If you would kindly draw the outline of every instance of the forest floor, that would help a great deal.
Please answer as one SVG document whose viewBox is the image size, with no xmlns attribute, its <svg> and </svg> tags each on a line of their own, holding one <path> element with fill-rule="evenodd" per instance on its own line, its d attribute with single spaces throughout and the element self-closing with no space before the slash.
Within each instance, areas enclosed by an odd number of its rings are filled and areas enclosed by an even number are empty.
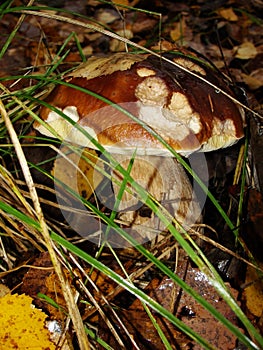
<svg viewBox="0 0 263 350">
<path fill-rule="evenodd" d="M 260 349 L 262 345 L 263 323 L 263 232 L 263 125 L 262 121 L 263 91 L 263 2 L 259 0 L 174 1 L 170 0 L 97 1 L 93 0 L 27 1 L 3 1 L 0 7 L 0 86 L 1 90 L 0 151 L 0 281 L 0 293 L 6 297 L 0 298 L 0 317 L 2 325 L 0 332 L 0 349 L 159 349 Z M 224 299 L 204 271 L 196 256 L 189 258 L 189 253 L 196 250 L 191 247 L 187 251 L 178 245 L 171 231 L 164 240 L 146 244 L 139 250 L 132 247 L 120 250 L 109 247 L 101 248 L 80 236 L 64 223 L 54 196 L 54 186 L 51 174 L 57 147 L 56 143 L 36 134 L 32 127 L 32 114 L 28 113 L 30 107 L 37 115 L 39 107 L 28 102 L 29 95 L 43 100 L 51 84 L 46 75 L 51 66 L 51 76 L 60 75 L 93 55 L 103 56 L 134 49 L 108 33 L 114 33 L 148 49 L 159 47 L 169 49 L 175 45 L 196 51 L 228 78 L 236 98 L 246 109 L 246 136 L 234 146 L 207 154 L 205 159 L 208 170 L 208 189 L 234 226 L 229 226 L 220 212 L 209 199 L 204 203 L 202 233 L 199 237 L 201 249 L 215 270 L 230 296 Z M 198 298 L 185 292 L 183 284 L 177 283 L 177 277 L 205 300 L 223 316 L 223 321 L 204 307 Z M 32 197 L 19 149 L 23 150 L 38 197 Z M 56 339 L 51 337 L 43 324 L 45 318 L 57 326 Z M 38 199 L 41 205 L 44 223 L 36 211 Z M 45 226 L 51 234 L 52 242 L 43 233 Z M 81 335 L 81 326 L 87 335 L 88 342 Z M 71 295 L 76 299 L 73 305 L 67 300 Z M 95 31 L 92 25 L 98 26 L 102 30 Z M 35 311 L 30 307 L 31 301 L 36 307 Z M 201 178 L 200 162 L 197 166 Z M 11 120 L 13 127 L 8 125 L 7 120 Z M 63 17 L 56 21 L 55 15 Z M 11 129 L 16 133 L 13 139 Z M 15 146 L 14 139 L 21 147 Z"/>
</svg>

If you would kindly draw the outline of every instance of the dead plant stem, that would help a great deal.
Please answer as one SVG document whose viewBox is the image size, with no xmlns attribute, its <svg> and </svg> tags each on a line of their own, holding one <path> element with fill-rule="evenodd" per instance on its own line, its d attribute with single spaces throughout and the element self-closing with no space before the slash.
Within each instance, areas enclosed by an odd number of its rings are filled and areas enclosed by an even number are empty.
<svg viewBox="0 0 263 350">
<path fill-rule="evenodd" d="M 90 346 L 79 311 L 75 304 L 74 296 L 69 284 L 65 277 L 60 263 L 57 257 L 54 249 L 52 240 L 50 237 L 49 232 L 42 210 L 36 189 L 22 148 L 12 123 L 1 100 L 0 101 L 0 112 L 4 121 L 19 160 L 24 177 L 33 203 L 37 218 L 40 224 L 41 232 L 51 259 L 55 271 L 59 279 L 68 310 L 71 318 L 78 338 L 79 344 L 81 350 L 90 350 Z M 23 102 L 17 101 L 20 105 Z"/>
</svg>

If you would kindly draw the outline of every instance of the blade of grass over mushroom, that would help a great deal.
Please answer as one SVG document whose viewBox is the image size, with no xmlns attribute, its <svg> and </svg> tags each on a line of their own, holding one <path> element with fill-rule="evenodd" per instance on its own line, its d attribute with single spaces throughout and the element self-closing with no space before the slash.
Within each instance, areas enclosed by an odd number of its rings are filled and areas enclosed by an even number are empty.
<svg viewBox="0 0 263 350">
<path fill-rule="evenodd" d="M 223 209 L 204 183 L 201 180 L 193 170 L 181 156 L 156 132 L 148 125 L 144 121 L 139 119 L 132 114 L 121 106 L 116 104 L 100 95 L 84 88 L 62 81 L 57 81 L 58 84 L 64 85 L 73 88 L 97 98 L 98 99 L 115 108 L 129 117 L 129 118 L 137 123 L 150 133 L 153 136 L 165 147 L 169 150 L 172 155 L 178 160 L 189 173 L 198 184 L 204 192 L 209 198 L 212 202 L 223 218 L 231 230 L 235 233 L 235 227 L 227 214 Z M 80 131 L 101 151 L 105 154 L 105 149 L 102 149 L 102 147 L 96 140 L 92 140 L 90 136 L 76 123 L 74 122 L 67 116 L 64 113 L 53 106 L 43 101 L 37 101 L 48 108 L 57 113 L 65 119 Z M 43 125 L 51 132 L 50 126 L 45 123 L 37 116 L 37 120 Z M 111 157 L 107 151 L 107 157 Z"/>
<path fill-rule="evenodd" d="M 117 212 L 127 185 L 128 181 L 127 177 L 125 176 L 121 182 L 120 185 L 119 191 L 116 197 L 116 199 L 112 210 L 110 216 L 110 221 L 114 222 L 115 218 L 116 218 Z M 100 248 L 96 255 L 96 258 L 99 258 L 104 247 L 105 243 L 107 243 L 107 238 L 110 230 L 110 226 L 107 226 L 105 233 L 105 237 L 103 241 L 101 244 Z M 131 158 L 128 165 L 127 172 L 129 175 L 130 177 L 130 174 L 132 167 L 134 161 L 135 153 L 134 154 Z M 110 248 L 111 249 L 110 245 L 108 243 L 108 245 Z"/>
<path fill-rule="evenodd" d="M 58 82 L 60 83 L 81 90 L 94 96 L 113 106 L 117 109 L 128 115 L 132 119 L 140 124 L 170 150 L 171 152 L 185 167 L 206 192 L 207 191 L 206 187 L 190 168 L 176 152 L 155 132 L 147 125 L 143 121 L 139 120 L 134 116 L 130 113 L 118 105 L 112 104 L 112 102 L 106 99 L 99 95 L 82 88 L 75 87 L 75 85 L 64 82 Z M 105 151 L 104 147 L 101 146 L 96 140 L 92 139 L 90 135 L 78 125 L 74 122 L 62 112 L 50 105 L 43 101 L 38 102 L 42 104 L 53 110 L 64 118 L 70 123 L 86 135 L 87 138 L 105 155 L 112 162 L 113 166 L 117 166 L 120 171 L 126 178 L 128 174 L 119 166 L 109 153 Z M 205 267 L 202 261 L 199 257 L 197 257 L 194 251 L 189 251 L 189 246 L 184 239 L 180 243 L 184 249 L 188 249 L 188 253 L 189 255 L 201 269 Z M 214 200 L 216 207 L 218 207 L 222 215 L 231 226 L 233 229 L 233 225 L 228 217 L 221 209 L 219 205 L 216 200 Z M 158 205 L 151 208 L 158 215 L 157 211 Z M 31 113 L 34 117 L 38 119 L 42 123 L 44 123 L 39 117 Z M 150 207 L 153 202 L 149 203 L 145 203 Z M 134 180 L 129 177 L 129 182 L 132 182 Z M 167 224 L 167 218 L 163 217 Z M 180 240 L 181 235 L 179 238 L 177 236 L 177 240 Z M 60 136 L 55 133 L 56 137 Z M 138 192 L 138 188 L 134 187 Z M 139 193 L 143 196 L 143 192 Z M 134 182 L 133 186 L 136 184 Z M 139 187 L 139 192 L 141 189 Z"/>
</svg>

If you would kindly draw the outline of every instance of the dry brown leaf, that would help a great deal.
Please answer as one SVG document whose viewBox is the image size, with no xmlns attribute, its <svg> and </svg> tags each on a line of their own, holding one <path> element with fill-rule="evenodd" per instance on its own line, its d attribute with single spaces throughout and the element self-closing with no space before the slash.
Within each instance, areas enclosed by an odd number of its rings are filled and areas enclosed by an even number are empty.
<svg viewBox="0 0 263 350">
<path fill-rule="evenodd" d="M 1 298 L 0 299 L 0 338 L 1 350 L 22 349 L 55 350 L 55 345 L 49 340 L 49 333 L 44 324 L 47 315 L 32 305 L 32 300 L 29 296 L 14 294 L 15 295 L 8 294 Z"/>
<path fill-rule="evenodd" d="M 10 291 L 10 289 L 6 286 L 4 284 L 0 284 L 0 297 L 2 297 L 9 293 Z"/>
<path fill-rule="evenodd" d="M 218 14 L 222 17 L 228 21 L 238 21 L 238 17 L 235 13 L 232 8 L 228 8 L 226 9 L 222 9 L 218 10 Z"/>
<path fill-rule="evenodd" d="M 135 0 L 131 1 L 127 0 L 112 0 L 113 3 L 117 5 L 120 5 L 128 6 L 132 7 L 136 5 L 139 1 L 140 0 Z M 120 9 L 125 9 L 121 6 L 120 6 Z"/>
<path fill-rule="evenodd" d="M 246 41 L 236 48 L 236 50 L 235 57 L 241 59 L 246 59 L 244 60 L 255 58 L 258 52 L 257 53 L 257 49 L 252 42 Z"/>
<path fill-rule="evenodd" d="M 152 298 L 162 305 L 166 309 L 174 313 L 177 318 L 178 318 L 207 340 L 214 348 L 227 350 L 234 349 L 236 342 L 236 337 L 195 300 L 189 294 L 184 291 L 169 278 L 165 276 L 161 281 L 157 278 L 152 279 L 144 291 Z M 118 315 L 140 348 L 165 349 L 152 323 L 146 314 L 140 300 L 136 299 L 127 309 L 120 309 Z M 200 271 L 199 269 L 188 264 L 187 259 L 184 253 L 180 254 L 177 269 L 179 278 L 184 278 L 186 283 L 204 298 L 233 324 L 237 326 L 237 319 L 235 314 L 226 303 L 218 294 L 213 287 L 205 274 Z M 188 350 L 199 350 L 204 349 L 199 345 L 188 338 L 166 320 L 154 313 L 154 316 L 172 346 L 172 350 L 177 348 Z M 99 335 L 115 349 L 118 346 L 101 321 L 99 329 Z M 234 298 L 237 298 L 238 292 L 232 288 L 229 287 Z"/>
<path fill-rule="evenodd" d="M 192 31 L 187 25 L 185 17 L 182 17 L 180 21 L 181 22 L 177 22 L 174 24 L 174 28 L 170 31 L 170 35 L 171 39 L 175 42 L 179 42 L 184 44 L 188 43 L 192 40 L 193 34 L 192 36 Z"/>
<path fill-rule="evenodd" d="M 126 44 L 120 40 L 116 39 L 112 39 L 110 42 L 110 50 L 113 52 L 120 52 L 125 51 L 126 47 Z M 121 29 L 122 30 L 117 30 L 115 33 L 118 35 L 127 39 L 132 39 L 133 37 L 133 32 L 129 29 L 126 28 L 125 30 Z"/>
<path fill-rule="evenodd" d="M 119 14 L 115 10 L 105 8 L 107 9 L 100 9 L 96 12 L 96 16 L 95 16 L 97 21 L 104 24 L 109 24 L 113 22 L 119 18 Z"/>
<path fill-rule="evenodd" d="M 250 75 L 244 74 L 246 73 L 241 73 L 241 76 L 243 80 L 248 86 L 251 90 L 255 90 L 263 86 L 263 68 L 259 68 L 251 73 Z"/>
<path fill-rule="evenodd" d="M 249 287 L 245 288 L 244 295 L 246 301 L 246 305 L 249 310 L 253 315 L 257 317 L 261 317 L 263 313 L 263 282 L 259 277 L 258 273 L 257 272 L 253 267 L 249 266 L 248 265 L 246 276 L 246 283 Z M 263 264 L 261 262 L 261 268 L 263 268 Z"/>
</svg>

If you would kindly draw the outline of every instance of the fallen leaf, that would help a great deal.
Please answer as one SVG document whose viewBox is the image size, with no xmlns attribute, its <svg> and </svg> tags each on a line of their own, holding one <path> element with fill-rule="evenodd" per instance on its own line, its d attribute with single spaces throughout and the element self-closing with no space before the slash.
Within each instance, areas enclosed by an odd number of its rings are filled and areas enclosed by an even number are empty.
<svg viewBox="0 0 263 350">
<path fill-rule="evenodd" d="M 106 24 L 109 24 L 113 22 L 117 19 L 119 18 L 118 12 L 112 9 L 100 9 L 96 12 L 96 16 L 95 17 L 98 22 Z"/>
<path fill-rule="evenodd" d="M 22 349 L 55 350 L 55 345 L 49 340 L 49 333 L 45 325 L 46 314 L 32 305 L 32 300 L 29 296 L 14 294 L 15 295 L 8 294 L 1 298 L 0 299 L 0 338 L 1 350 Z"/>
<path fill-rule="evenodd" d="M 152 279 L 146 288 L 145 293 L 163 306 L 204 338 L 213 346 L 217 349 L 231 350 L 234 349 L 236 342 L 236 336 L 219 322 L 214 317 L 186 292 L 181 290 L 179 286 L 173 282 L 170 278 L 164 277 L 161 281 L 157 278 Z M 159 337 L 155 328 L 146 313 L 141 302 L 138 298 L 126 309 L 120 309 L 118 315 L 130 333 L 141 349 L 166 349 Z M 197 268 L 190 265 L 184 253 L 180 254 L 180 256 L 177 267 L 179 277 L 183 279 L 185 278 L 185 282 L 204 298 L 233 324 L 237 326 L 237 317 L 227 304 L 218 294 L 208 279 L 206 275 Z M 199 350 L 203 349 L 200 345 L 194 342 L 183 334 L 165 319 L 154 313 L 154 317 L 162 329 L 173 349 Z M 99 335 L 114 348 L 118 346 L 114 339 L 103 326 L 103 322 L 100 322 Z M 236 300 L 238 293 L 235 289 L 229 287 L 231 293 Z"/>
<path fill-rule="evenodd" d="M 252 42 L 246 41 L 236 48 L 236 50 L 235 57 L 239 59 L 243 59 L 245 60 L 255 58 L 257 54 L 258 53 L 256 48 Z"/>
<path fill-rule="evenodd" d="M 86 199 L 89 199 L 103 179 L 103 177 L 101 173 L 95 170 L 92 164 L 96 164 L 98 161 L 98 156 L 96 151 L 89 149 L 83 150 L 82 155 L 70 151 L 67 147 L 63 147 L 62 152 L 66 158 L 58 156 L 54 164 L 53 173 L 56 179 L 57 179 L 81 196 Z"/>
<path fill-rule="evenodd" d="M 193 37 L 193 35 L 192 31 L 188 26 L 186 22 L 185 16 L 183 16 L 180 21 L 175 23 L 173 28 L 170 32 L 170 36 L 173 41 L 176 42 L 180 42 L 180 45 L 185 45 L 191 41 Z"/>
<path fill-rule="evenodd" d="M 118 39 L 112 39 L 110 42 L 110 48 L 111 52 L 120 52 L 125 51 L 126 45 L 125 43 Z M 115 32 L 115 34 L 116 34 L 127 39 L 132 39 L 133 37 L 133 32 L 129 29 L 126 28 L 125 30 L 122 29 Z"/>
<path fill-rule="evenodd" d="M 251 73 L 250 75 L 244 74 L 246 73 L 241 73 L 241 76 L 243 80 L 248 86 L 251 90 L 255 90 L 263 86 L 263 68 L 259 68 Z"/>
<path fill-rule="evenodd" d="M 248 265 L 246 276 L 246 282 L 247 286 L 244 291 L 244 296 L 248 310 L 255 316 L 257 317 L 261 317 L 263 313 L 263 283 L 262 279 L 259 278 L 259 274 L 257 272 L 253 267 L 249 266 Z M 261 262 L 261 267 L 262 269 L 263 265 Z"/>
<path fill-rule="evenodd" d="M 6 286 L 4 284 L 0 284 L 0 297 L 2 297 L 9 293 L 10 291 L 10 289 Z"/>
<path fill-rule="evenodd" d="M 218 14 L 222 17 L 228 21 L 238 21 L 238 17 L 235 13 L 232 8 L 228 8 L 226 9 L 222 9 L 218 10 Z"/>
<path fill-rule="evenodd" d="M 135 0 L 131 1 L 127 0 L 112 0 L 112 4 L 113 3 L 116 5 L 130 6 L 131 7 L 135 6 L 139 1 L 140 0 Z M 121 10 L 126 9 L 121 6 L 119 6 Z"/>
</svg>

